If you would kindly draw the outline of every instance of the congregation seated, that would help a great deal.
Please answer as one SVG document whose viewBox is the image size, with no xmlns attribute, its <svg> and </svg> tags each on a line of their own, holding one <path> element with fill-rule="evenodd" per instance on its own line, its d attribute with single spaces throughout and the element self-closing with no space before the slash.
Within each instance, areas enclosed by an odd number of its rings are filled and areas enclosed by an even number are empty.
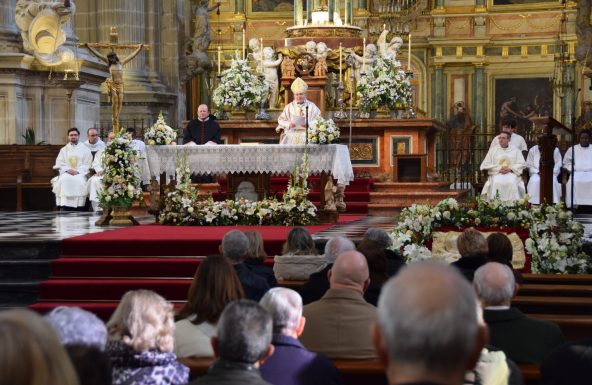
<svg viewBox="0 0 592 385">
<path fill-rule="evenodd" d="M 264 249 L 264 244 L 260 232 L 253 230 L 249 230 L 244 232 L 249 241 L 249 247 L 247 252 L 247 256 L 244 263 L 254 273 L 266 279 L 270 287 L 274 287 L 278 284 L 272 268 L 264 265 L 265 258 L 267 258 L 267 255 Z"/>
<path fill-rule="evenodd" d="M 249 241 L 246 235 L 242 232 L 238 230 L 231 230 L 224 235 L 222 242 L 219 248 L 223 256 L 228 259 L 233 266 L 241 283 L 246 298 L 256 301 L 259 301 L 264 294 L 268 291 L 270 287 L 266 279 L 256 274 L 250 270 L 244 262 L 249 246 Z"/>
<path fill-rule="evenodd" d="M 571 173 L 572 167 L 572 158 L 573 160 L 573 175 L 570 175 L 566 188 L 566 203 L 567 207 L 572 207 L 572 182 L 573 184 L 573 206 L 586 205 L 592 205 L 592 194 L 589 193 L 592 191 L 592 147 L 590 147 L 590 141 L 592 136 L 592 132 L 586 128 L 580 132 L 578 145 L 569 148 L 564 155 L 563 166 L 567 173 Z"/>
<path fill-rule="evenodd" d="M 298 340 L 306 325 L 306 320 L 302 315 L 302 300 L 299 294 L 291 289 L 278 287 L 270 289 L 260 301 L 260 305 L 271 315 L 273 322 L 273 332 L 272 343 L 275 349 L 273 355 L 266 360 L 261 366 L 261 374 L 264 379 L 274 385 L 337 385 L 342 383 L 340 374 L 331 361 L 322 355 L 307 350 Z"/>
<path fill-rule="evenodd" d="M 304 306 L 321 298 L 329 288 L 329 283 L 328 274 L 332 267 L 338 255 L 342 254 L 346 251 L 355 250 L 355 246 L 352 241 L 344 237 L 339 236 L 332 238 L 325 244 L 324 255 L 326 266 L 321 270 L 310 275 L 308 281 L 298 290 L 303 300 Z"/>
<path fill-rule="evenodd" d="M 217 359 L 210 367 L 205 375 L 191 382 L 190 385 L 221 385 L 234 384 L 257 385 L 271 385 L 261 377 L 259 368 L 266 358 L 273 354 L 274 347 L 271 343 L 272 339 L 272 320 L 268 312 L 255 302 L 250 300 L 237 300 L 230 303 L 225 309 L 219 319 L 217 336 L 212 337 L 211 343 Z"/>
<path fill-rule="evenodd" d="M 497 233 L 491 233 L 487 238 L 487 246 L 488 250 L 487 255 L 487 262 L 497 262 L 506 265 L 511 268 L 515 278 L 516 283 L 521 284 L 523 281 L 523 277 L 520 271 L 514 269 L 512 264 L 513 254 L 513 247 L 511 242 L 505 233 L 495 232 Z"/>
<path fill-rule="evenodd" d="M 527 190 L 529 197 L 529 202 L 533 204 L 540 204 L 540 170 L 539 172 L 541 156 L 539 146 L 535 145 L 529 150 L 526 163 L 529 173 L 529 178 L 527 186 Z M 552 182 L 553 186 L 553 203 L 558 203 L 561 197 L 561 185 L 557 179 L 563 163 L 559 149 L 555 146 L 554 153 L 554 162 Z"/>
<path fill-rule="evenodd" d="M 136 384 L 151 385 L 183 385 L 187 383 L 189 378 L 189 369 L 178 362 L 173 352 L 174 337 L 173 306 L 158 294 L 148 290 L 136 290 L 127 292 L 121 300 L 107 324 L 108 340 L 106 351 L 112 361 L 112 385 Z"/>
<path fill-rule="evenodd" d="M 511 269 L 506 265 L 495 262 L 490 262 L 476 270 L 473 284 L 482 305 L 484 319 L 489 328 L 490 336 L 490 344 L 503 350 L 508 358 L 518 363 L 529 363 L 540 364 L 545 356 L 555 347 L 562 343 L 562 334 L 559 326 L 551 322 L 530 318 L 517 309 L 511 306 L 511 300 L 518 290 L 518 286 L 515 282 Z"/>
<path fill-rule="evenodd" d="M 178 358 L 191 357 L 213 357 L 214 353 L 210 344 L 211 337 L 216 335 L 217 325 L 220 315 L 228 303 L 244 297 L 242 286 L 232 265 L 227 259 L 220 256 L 210 255 L 200 262 L 189 289 L 187 301 L 183 307 L 178 311 L 174 334 L 174 353 Z"/>
<path fill-rule="evenodd" d="M 375 306 L 377 306 L 379 296 L 383 285 L 388 280 L 387 269 L 387 262 L 384 249 L 375 242 L 367 240 L 363 240 L 357 245 L 357 250 L 365 256 L 368 266 L 369 271 L 370 283 L 364 294 L 364 299 L 369 303 Z"/>
<path fill-rule="evenodd" d="M 517 149 L 509 145 L 511 133 L 507 132 L 503 132 L 498 135 L 499 146 L 492 146 L 488 152 L 480 166 L 480 170 L 486 170 L 488 174 L 488 179 L 483 188 L 481 195 L 486 200 L 491 200 L 497 197 L 503 201 L 512 201 L 520 199 L 525 196 L 525 187 L 521 177 L 523 169 L 526 167 L 523 154 Z"/>
<path fill-rule="evenodd" d="M 379 302 L 377 324 L 372 330 L 372 339 L 380 361 L 385 367 L 387 377 L 390 384 L 437 384 L 460 385 L 464 383 L 466 372 L 475 368 L 486 340 L 486 327 L 479 323 L 475 294 L 470 285 L 454 268 L 434 262 L 417 262 L 403 269 L 384 286 Z M 505 383 L 498 381 L 482 383 Z M 509 375 L 506 369 L 505 378 Z"/>
<path fill-rule="evenodd" d="M 460 254 L 460 259 L 452 263 L 451 265 L 457 268 L 466 279 L 470 282 L 472 282 L 475 271 L 481 266 L 487 262 L 488 249 L 488 245 L 486 240 L 482 233 L 472 227 L 464 230 L 457 239 L 457 248 Z"/>
<path fill-rule="evenodd" d="M 388 233 L 382 228 L 374 227 L 376 228 L 371 227 L 367 229 L 362 240 L 366 240 L 376 242 L 380 247 L 384 249 L 385 254 L 387 262 L 387 274 L 389 277 L 394 275 L 406 264 L 404 257 L 396 253 L 392 250 L 389 249 L 392 244 L 392 240 Z"/>
<path fill-rule="evenodd" d="M 310 275 L 323 269 L 326 264 L 325 258 L 318 254 L 314 241 L 308 231 L 304 228 L 300 227 L 296 227 L 289 231 L 287 240 L 284 245 L 282 255 L 275 257 L 273 269 L 277 279 L 290 280 L 306 280 Z"/>
<path fill-rule="evenodd" d="M 540 385 L 584 385 L 590 383 L 590 368 L 592 368 L 592 340 L 585 340 L 587 341 L 569 342 L 559 346 L 551 351 L 546 357 L 542 363 L 540 369 Z"/>
<path fill-rule="evenodd" d="M 85 207 L 88 193 L 86 185 L 87 179 L 87 174 L 92 162 L 92 155 L 89 149 L 83 144 L 78 142 L 80 134 L 77 128 L 72 128 L 68 130 L 68 144 L 60 150 L 53 168 L 59 172 L 59 176 L 52 179 L 52 190 L 56 198 L 56 206 L 61 209 L 74 210 Z"/>
<path fill-rule="evenodd" d="M 95 315 L 78 307 L 59 306 L 44 317 L 52 326 L 56 332 L 60 341 L 66 350 L 77 374 L 80 385 L 111 385 L 111 374 L 112 370 L 109 358 L 104 351 L 107 343 L 107 330 L 105 324 Z"/>
<path fill-rule="evenodd" d="M 48 322 L 35 312 L 25 309 L 13 309 L 0 312 L 0 366 L 1 370 L 0 382 L 4 384 L 17 385 L 79 385 L 76 372 L 65 350 L 62 346 L 55 332 Z"/>
<path fill-rule="evenodd" d="M 324 354 L 330 358 L 362 359 L 375 357 L 375 353 L 371 343 L 370 334 L 370 326 L 376 321 L 376 308 L 365 301 L 363 295 L 369 285 L 369 273 L 365 257 L 357 251 L 346 251 L 338 256 L 329 273 L 330 288 L 319 300 L 304 307 L 303 314 L 307 321 L 307 326 L 301 336 L 301 342 L 310 350 Z"/>
</svg>

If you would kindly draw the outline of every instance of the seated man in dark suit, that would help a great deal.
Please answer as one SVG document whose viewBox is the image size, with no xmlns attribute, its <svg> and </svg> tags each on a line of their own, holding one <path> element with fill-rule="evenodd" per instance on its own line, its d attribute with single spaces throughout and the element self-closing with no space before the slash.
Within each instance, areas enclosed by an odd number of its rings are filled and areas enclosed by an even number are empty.
<svg viewBox="0 0 592 385">
<path fill-rule="evenodd" d="M 224 235 L 222 242 L 219 248 L 222 255 L 227 258 L 233 265 L 243 288 L 246 298 L 256 301 L 259 301 L 264 294 L 270 289 L 269 285 L 264 278 L 254 273 L 245 265 L 244 261 L 246 257 L 249 245 L 249 241 L 247 237 L 243 232 L 236 230 L 232 230 Z"/>
<path fill-rule="evenodd" d="M 337 385 L 342 383 L 340 374 L 331 361 L 322 355 L 307 350 L 298 340 L 305 326 L 305 319 L 302 315 L 302 300 L 299 294 L 293 290 L 286 288 L 278 287 L 268 291 L 261 300 L 260 304 L 273 318 L 273 334 L 272 343 L 275 348 L 274 353 L 260 368 L 262 376 L 265 380 L 275 385 Z"/>
<path fill-rule="evenodd" d="M 547 353 L 562 342 L 562 334 L 558 325 L 547 321 L 533 319 L 525 315 L 518 309 L 511 307 L 511 300 L 518 289 L 512 270 L 508 266 L 495 262 L 491 262 L 479 267 L 475 273 L 473 284 L 484 309 L 484 318 L 490 330 L 490 344 L 503 350 L 508 358 L 518 363 L 529 363 L 540 364 Z"/>
</svg>

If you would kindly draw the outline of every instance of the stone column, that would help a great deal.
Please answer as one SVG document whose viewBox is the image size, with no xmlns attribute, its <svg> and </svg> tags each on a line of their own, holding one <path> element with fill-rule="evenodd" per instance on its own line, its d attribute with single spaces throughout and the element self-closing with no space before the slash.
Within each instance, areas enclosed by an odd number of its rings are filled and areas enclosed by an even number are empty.
<svg viewBox="0 0 592 385">
<path fill-rule="evenodd" d="M 438 9 L 443 10 L 444 8 L 444 0 L 436 0 L 435 3 L 435 8 Z M 478 1 L 480 0 L 476 0 Z"/>
<path fill-rule="evenodd" d="M 15 10 L 16 0 L 3 0 L 0 4 L 0 51 L 5 53 L 10 52 L 21 52 L 22 48 L 22 40 L 20 36 L 20 31 L 16 25 L 15 16 Z"/>
<path fill-rule="evenodd" d="M 358 0 L 358 9 L 362 11 L 367 11 L 368 9 L 368 5 L 367 0 Z"/>
<path fill-rule="evenodd" d="M 443 122 L 446 120 L 445 109 L 446 102 L 445 83 L 445 78 L 442 64 L 436 64 L 434 69 L 433 78 L 433 91 L 432 95 L 433 117 L 437 120 Z"/>
<path fill-rule="evenodd" d="M 562 100 L 562 110 L 563 112 L 561 121 L 566 127 L 571 127 L 571 122 L 573 115 L 575 112 L 576 94 L 574 93 L 575 83 L 575 61 L 570 61 L 565 64 L 565 70 L 563 76 L 563 80 L 566 85 L 563 90 L 564 96 Z"/>
<path fill-rule="evenodd" d="M 235 0 L 235 13 L 239 14 L 243 14 L 245 13 L 244 0 Z"/>
<path fill-rule="evenodd" d="M 471 114 L 473 119 L 473 122 L 476 126 L 476 132 L 482 134 L 487 131 L 486 113 L 485 109 L 486 103 L 486 85 L 485 72 L 483 63 L 475 63 L 475 67 L 473 77 L 473 92 L 472 90 L 473 97 Z"/>
<path fill-rule="evenodd" d="M 308 24 L 310 24 L 312 21 L 312 14 L 313 0 L 306 0 L 306 15 L 307 15 L 306 19 Z"/>
<path fill-rule="evenodd" d="M 334 20 L 334 14 L 335 4 L 335 0 L 328 0 L 328 20 L 330 24 L 333 24 Z"/>
</svg>

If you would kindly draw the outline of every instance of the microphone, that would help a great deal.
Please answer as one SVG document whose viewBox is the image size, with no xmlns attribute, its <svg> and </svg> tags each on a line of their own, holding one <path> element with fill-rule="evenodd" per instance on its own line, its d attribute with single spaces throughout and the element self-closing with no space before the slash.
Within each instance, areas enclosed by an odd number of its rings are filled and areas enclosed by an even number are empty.
<svg viewBox="0 0 592 385">
<path fill-rule="evenodd" d="M 305 126 L 306 129 L 305 134 L 305 143 L 308 144 L 308 131 L 309 127 L 308 116 L 308 104 L 306 104 L 305 111 L 306 109 L 305 115 L 306 113 Z"/>
</svg>

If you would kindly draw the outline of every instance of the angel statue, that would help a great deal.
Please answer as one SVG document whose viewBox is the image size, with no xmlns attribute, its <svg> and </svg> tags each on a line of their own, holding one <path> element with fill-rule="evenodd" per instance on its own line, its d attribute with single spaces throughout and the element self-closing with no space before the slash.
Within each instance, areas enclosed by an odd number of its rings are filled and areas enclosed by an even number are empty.
<svg viewBox="0 0 592 385">
<path fill-rule="evenodd" d="M 119 118 L 123 104 L 124 92 L 124 85 L 123 66 L 137 56 L 144 47 L 147 47 L 143 44 L 139 44 L 135 50 L 122 60 L 120 60 L 117 54 L 112 50 L 106 57 L 92 47 L 87 42 L 83 45 L 93 54 L 103 61 L 108 64 L 111 78 L 106 80 L 108 102 L 112 103 L 112 117 L 114 126 L 119 127 Z"/>
<path fill-rule="evenodd" d="M 380 53 L 383 57 L 391 59 L 396 59 L 398 52 L 402 46 L 403 42 L 402 38 L 398 36 L 394 36 L 388 44 L 386 40 L 389 31 L 385 29 L 381 34 L 377 40 L 377 44 L 380 50 Z"/>
</svg>

